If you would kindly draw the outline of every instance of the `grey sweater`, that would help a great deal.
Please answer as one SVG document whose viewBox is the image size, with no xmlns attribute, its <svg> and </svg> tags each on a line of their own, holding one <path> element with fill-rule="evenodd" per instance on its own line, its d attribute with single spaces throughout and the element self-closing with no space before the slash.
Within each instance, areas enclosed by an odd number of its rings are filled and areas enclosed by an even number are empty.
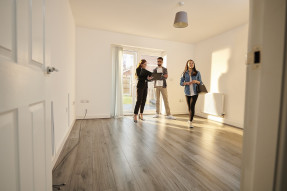
<svg viewBox="0 0 287 191">
<path fill-rule="evenodd" d="M 166 88 L 167 87 L 166 78 L 165 79 L 162 75 L 163 84 L 163 88 Z M 163 75 L 168 74 L 167 68 L 163 67 L 162 66 L 163 71 Z M 157 71 L 158 67 L 156 67 L 153 71 L 153 73 L 157 73 Z M 154 86 L 156 89 L 156 81 L 155 79 Z"/>
</svg>

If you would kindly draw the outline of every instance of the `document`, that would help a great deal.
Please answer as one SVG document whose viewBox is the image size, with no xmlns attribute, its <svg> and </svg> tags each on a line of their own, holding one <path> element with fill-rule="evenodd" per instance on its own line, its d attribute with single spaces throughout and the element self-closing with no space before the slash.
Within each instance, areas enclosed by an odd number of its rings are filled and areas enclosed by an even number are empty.
<svg viewBox="0 0 287 191">
<path fill-rule="evenodd" d="M 157 73 L 163 73 L 163 68 L 157 68 Z"/>
<path fill-rule="evenodd" d="M 162 87 L 163 85 L 163 80 L 156 80 L 156 86 L 158 87 Z"/>
</svg>

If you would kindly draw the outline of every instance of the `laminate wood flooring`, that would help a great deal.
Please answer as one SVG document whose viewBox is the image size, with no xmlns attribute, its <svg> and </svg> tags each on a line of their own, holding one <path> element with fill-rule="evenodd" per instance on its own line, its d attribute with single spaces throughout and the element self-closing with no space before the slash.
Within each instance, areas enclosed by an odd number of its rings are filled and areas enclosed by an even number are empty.
<svg viewBox="0 0 287 191">
<path fill-rule="evenodd" d="M 214 191 L 221 190 L 225 191 L 240 190 L 240 176 L 243 130 L 197 117 L 193 120 L 195 128 L 191 129 L 187 127 L 188 116 L 184 115 L 178 115 L 176 120 L 168 120 L 163 117 L 156 119 L 151 116 L 145 116 L 145 121 L 138 121 L 138 123 L 134 123 L 132 117 L 125 117 L 117 119 L 99 119 L 77 120 L 66 142 L 53 171 L 53 184 L 67 183 L 61 190 L 74 191 L 161 191 L 165 190 L 176 191 L 202 191 L 209 190 Z M 66 160 L 62 161 L 65 156 Z"/>
</svg>

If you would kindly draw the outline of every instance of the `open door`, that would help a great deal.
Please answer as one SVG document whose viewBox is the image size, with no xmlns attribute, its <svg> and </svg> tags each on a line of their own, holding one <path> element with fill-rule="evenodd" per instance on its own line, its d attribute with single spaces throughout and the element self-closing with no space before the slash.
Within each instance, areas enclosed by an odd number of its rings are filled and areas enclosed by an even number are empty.
<svg viewBox="0 0 287 191">
<path fill-rule="evenodd" d="M 51 163 L 50 139 L 48 137 L 50 129 L 46 127 L 45 121 L 46 116 L 45 111 L 46 106 L 45 97 L 45 43 L 44 4 L 44 0 L 0 0 L 0 88 L 1 92 L 0 97 L 0 151 L 1 155 L 0 172 L 0 190 L 11 191 L 27 190 L 32 191 L 37 191 L 52 190 L 51 181 L 51 172 L 49 164 Z"/>
</svg>

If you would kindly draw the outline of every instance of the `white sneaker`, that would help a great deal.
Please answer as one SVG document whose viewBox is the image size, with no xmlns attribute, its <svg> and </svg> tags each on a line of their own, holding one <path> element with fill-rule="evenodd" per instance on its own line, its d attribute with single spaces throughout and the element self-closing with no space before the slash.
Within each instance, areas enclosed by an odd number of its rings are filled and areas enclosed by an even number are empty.
<svg viewBox="0 0 287 191">
<path fill-rule="evenodd" d="M 169 119 L 176 120 L 176 118 L 174 116 L 170 115 L 165 118 Z"/>
<path fill-rule="evenodd" d="M 188 121 L 188 126 L 189 128 L 193 128 L 192 122 Z"/>
<path fill-rule="evenodd" d="M 159 114 L 156 114 L 152 117 L 155 118 L 159 118 Z"/>
</svg>

